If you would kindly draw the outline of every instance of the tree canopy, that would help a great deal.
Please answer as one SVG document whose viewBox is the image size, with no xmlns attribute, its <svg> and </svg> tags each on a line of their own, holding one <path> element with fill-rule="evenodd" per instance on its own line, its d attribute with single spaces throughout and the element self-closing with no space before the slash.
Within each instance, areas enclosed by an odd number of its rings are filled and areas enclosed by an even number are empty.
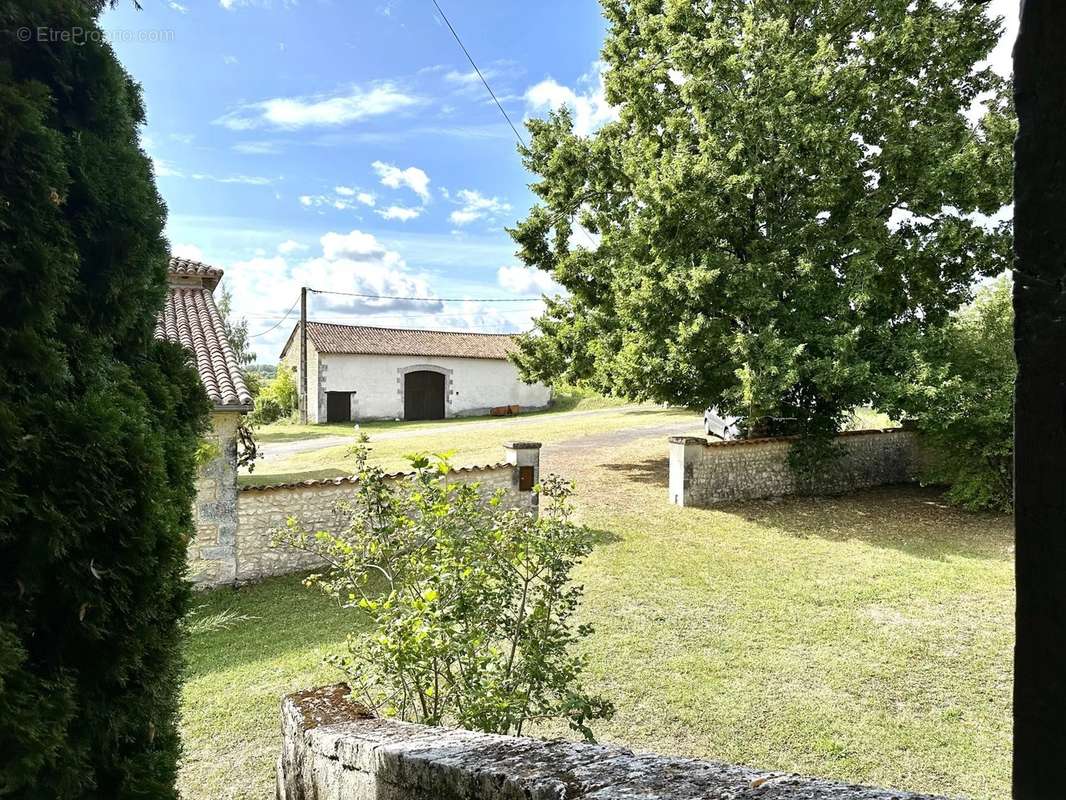
<svg viewBox="0 0 1066 800">
<path fill-rule="evenodd" d="M 184 563 L 192 525 L 196 446 L 207 419 L 207 396 L 184 350 L 152 337 L 165 294 L 168 253 L 163 234 L 165 209 L 154 184 L 150 161 L 137 143 L 144 112 L 139 88 L 122 69 L 95 22 L 103 3 L 77 0 L 18 0 L 0 6 L 0 362 L 0 720 L 0 795 L 6 798 L 173 798 L 178 752 L 177 713 L 181 676 L 181 619 L 189 602 Z M 77 41 L 33 37 L 21 42 L 16 31 L 83 30 Z"/>
<path fill-rule="evenodd" d="M 993 215 L 1009 200 L 1013 119 L 1001 79 L 980 63 L 998 39 L 1000 25 L 973 3 L 911 0 L 602 0 L 609 27 L 603 50 L 606 95 L 619 117 L 590 136 L 578 136 L 566 109 L 528 123 L 533 138 L 523 153 L 539 202 L 511 232 L 524 263 L 548 271 L 570 296 L 550 301 L 533 334 L 523 338 L 515 360 L 527 378 L 585 383 L 606 393 L 700 407 L 712 403 L 737 414 L 797 416 L 806 432 L 832 431 L 851 407 L 877 400 L 910 360 L 917 338 L 969 299 L 975 276 L 996 274 L 1008 266 L 1009 226 L 983 224 L 975 215 Z M 968 114 L 975 106 L 983 112 L 975 122 Z"/>
</svg>

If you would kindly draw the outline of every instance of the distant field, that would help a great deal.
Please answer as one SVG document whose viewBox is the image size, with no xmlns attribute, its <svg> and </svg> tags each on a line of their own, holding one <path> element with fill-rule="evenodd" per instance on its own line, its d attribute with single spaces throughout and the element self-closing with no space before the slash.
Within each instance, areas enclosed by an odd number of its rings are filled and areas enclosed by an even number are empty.
<svg viewBox="0 0 1066 800">
<path fill-rule="evenodd" d="M 471 418 L 432 423 L 368 423 L 357 430 L 349 425 L 344 432 L 351 435 L 351 443 L 301 453 L 260 463 L 253 473 L 239 476 L 242 485 L 260 485 L 298 480 L 329 478 L 350 475 L 356 467 L 350 452 L 359 431 L 370 435 L 373 461 L 389 469 L 401 470 L 408 466 L 407 455 L 413 453 L 450 453 L 454 465 L 497 463 L 504 458 L 503 443 L 515 439 L 538 441 L 547 444 L 625 430 L 669 425 L 690 426 L 693 432 L 698 432 L 700 417 L 691 411 L 647 406 L 625 406 L 595 410 L 591 413 L 546 413 L 508 418 Z M 264 449 L 269 450 L 271 440 L 260 437 Z M 389 438 L 402 433 L 402 438 Z"/>
<path fill-rule="evenodd" d="M 256 430 L 256 440 L 264 443 L 302 440 L 341 435 L 355 436 L 360 430 L 369 434 L 396 429 L 412 430 L 438 426 L 444 424 L 456 426 L 500 418 L 483 416 L 479 417 L 463 417 L 444 420 L 417 422 L 407 422 L 396 420 L 374 421 L 359 423 L 348 422 L 301 425 L 293 422 L 281 422 L 262 426 Z M 583 411 L 625 407 L 633 404 L 628 401 L 616 398 L 609 398 L 594 394 L 569 390 L 555 395 L 551 407 L 544 410 L 520 412 L 519 417 L 544 416 L 572 411 Z"/>
</svg>

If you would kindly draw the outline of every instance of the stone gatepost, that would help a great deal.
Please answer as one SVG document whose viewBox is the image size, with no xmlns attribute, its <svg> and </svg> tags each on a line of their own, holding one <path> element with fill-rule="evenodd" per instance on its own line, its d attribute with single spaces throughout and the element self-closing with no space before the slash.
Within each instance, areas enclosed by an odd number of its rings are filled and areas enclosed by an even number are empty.
<svg viewBox="0 0 1066 800">
<path fill-rule="evenodd" d="M 696 437 L 675 436 L 669 438 L 669 497 L 671 503 L 682 506 L 692 505 L 691 487 L 693 475 L 693 467 L 698 458 L 702 448 L 706 446 L 706 440 Z"/>
<path fill-rule="evenodd" d="M 504 444 L 506 456 L 506 463 L 511 464 L 514 468 L 512 472 L 512 489 L 525 494 L 529 497 L 530 510 L 537 515 L 539 496 L 532 491 L 534 486 L 538 484 L 540 479 L 540 450 L 542 446 L 540 442 L 510 442 Z"/>
</svg>

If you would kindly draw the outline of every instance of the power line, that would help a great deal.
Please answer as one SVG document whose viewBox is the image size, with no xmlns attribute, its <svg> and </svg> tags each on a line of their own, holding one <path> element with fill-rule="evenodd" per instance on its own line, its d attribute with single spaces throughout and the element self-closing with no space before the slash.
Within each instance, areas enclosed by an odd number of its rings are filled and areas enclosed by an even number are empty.
<svg viewBox="0 0 1066 800">
<path fill-rule="evenodd" d="M 526 143 L 493 91 L 491 87 L 474 61 L 471 55 L 463 43 L 457 32 L 437 1 L 433 0 L 432 1 L 438 12 L 444 20 L 452 35 L 466 56 L 469 62 L 485 86 L 496 105 L 511 128 L 519 142 L 525 147 Z"/>
<path fill-rule="evenodd" d="M 295 308 L 300 298 L 298 297 L 297 299 L 283 317 L 272 327 L 259 333 L 251 335 L 249 338 L 256 338 L 268 334 L 283 324 Z"/>
<path fill-rule="evenodd" d="M 513 307 L 506 310 L 487 309 L 470 312 L 460 310 L 424 313 L 388 313 L 388 308 L 378 312 L 354 312 L 345 316 L 315 315 L 315 321 L 321 321 L 327 319 L 354 319 L 358 318 L 377 319 L 400 319 L 442 318 L 477 315 L 485 315 L 492 313 L 500 317 L 527 314 L 534 310 L 533 306 L 528 307 Z M 260 314 L 242 315 L 248 319 L 259 320 L 264 322 L 278 320 L 278 315 Z"/>
<path fill-rule="evenodd" d="M 441 8 L 437 0 L 431 0 L 475 71 L 489 93 L 492 99 L 513 131 L 518 141 L 523 147 L 528 149 L 526 142 L 519 132 L 470 54 L 450 21 Z M 596 250 L 596 244 L 587 230 L 579 224 L 580 229 L 592 248 Z"/>
<path fill-rule="evenodd" d="M 396 300 L 431 302 L 482 302 L 486 303 L 505 302 L 524 302 L 541 301 L 542 297 L 492 298 L 462 298 L 403 296 L 383 295 L 327 290 L 321 290 L 309 288 L 308 291 L 315 294 L 323 294 L 347 296 L 369 299 Z"/>
</svg>

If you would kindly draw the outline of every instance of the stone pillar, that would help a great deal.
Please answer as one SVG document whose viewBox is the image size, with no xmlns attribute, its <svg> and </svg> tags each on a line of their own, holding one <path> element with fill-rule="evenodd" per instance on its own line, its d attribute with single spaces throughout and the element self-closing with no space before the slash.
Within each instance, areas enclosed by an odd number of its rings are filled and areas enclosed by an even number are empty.
<svg viewBox="0 0 1066 800">
<path fill-rule="evenodd" d="M 527 493 L 529 497 L 530 508 L 535 515 L 538 510 L 539 496 L 531 490 L 540 480 L 540 450 L 542 446 L 540 442 L 510 442 L 504 444 L 506 456 L 506 463 L 511 464 L 514 468 L 512 472 L 512 489 L 522 493 Z"/>
<path fill-rule="evenodd" d="M 706 444 L 706 440 L 696 437 L 675 436 L 669 438 L 669 497 L 671 503 L 682 506 L 692 505 L 694 499 L 691 494 L 691 487 L 693 475 L 693 466 L 701 450 Z"/>
<path fill-rule="evenodd" d="M 219 449 L 218 455 L 200 468 L 197 483 L 197 495 L 194 506 L 194 516 L 197 530 L 196 536 L 189 546 L 189 579 L 197 588 L 233 584 L 237 574 L 236 546 L 238 522 L 237 509 L 237 453 L 236 430 L 241 414 L 233 411 L 211 413 L 212 439 Z"/>
</svg>

